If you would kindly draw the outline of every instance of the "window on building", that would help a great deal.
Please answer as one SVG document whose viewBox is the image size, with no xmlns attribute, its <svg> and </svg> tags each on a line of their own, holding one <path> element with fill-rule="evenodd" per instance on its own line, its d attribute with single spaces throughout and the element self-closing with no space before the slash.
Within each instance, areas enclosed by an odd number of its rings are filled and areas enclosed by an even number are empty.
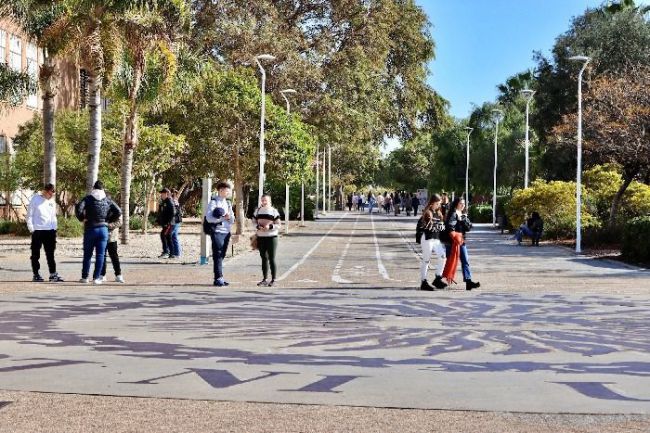
<svg viewBox="0 0 650 433">
<path fill-rule="evenodd" d="M 32 43 L 28 43 L 26 52 L 27 62 L 27 71 L 31 78 L 35 81 L 37 80 L 38 70 L 38 51 L 36 45 Z M 36 91 L 35 93 L 29 95 L 27 99 L 27 106 L 31 108 L 38 108 L 38 99 Z"/>
<path fill-rule="evenodd" d="M 0 63 L 4 64 L 5 63 L 6 63 L 6 33 L 5 31 L 0 29 Z"/>
<path fill-rule="evenodd" d="M 2 135 L 0 135 L 0 154 L 3 154 L 7 152 L 7 144 L 6 140 L 7 140 L 6 136 Z"/>
<path fill-rule="evenodd" d="M 9 63 L 10 67 L 17 71 L 22 71 L 22 42 L 20 38 L 15 35 L 11 35 L 10 42 L 10 56 Z"/>
</svg>

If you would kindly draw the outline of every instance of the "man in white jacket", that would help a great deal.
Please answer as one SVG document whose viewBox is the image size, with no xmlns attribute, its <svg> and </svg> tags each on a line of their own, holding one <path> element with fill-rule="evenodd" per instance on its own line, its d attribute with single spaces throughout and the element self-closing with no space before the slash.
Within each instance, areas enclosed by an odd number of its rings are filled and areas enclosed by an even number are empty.
<svg viewBox="0 0 650 433">
<path fill-rule="evenodd" d="M 27 227 L 32 235 L 31 246 L 31 263 L 33 274 L 33 281 L 38 282 L 44 281 L 43 277 L 39 274 L 40 266 L 39 260 L 41 247 L 45 250 L 46 258 L 50 274 L 49 279 L 50 282 L 61 282 L 64 280 L 57 274 L 54 256 L 56 245 L 57 225 L 56 204 L 53 198 L 55 191 L 54 185 L 50 183 L 44 186 L 41 194 L 35 194 L 30 201 L 27 216 Z"/>
</svg>

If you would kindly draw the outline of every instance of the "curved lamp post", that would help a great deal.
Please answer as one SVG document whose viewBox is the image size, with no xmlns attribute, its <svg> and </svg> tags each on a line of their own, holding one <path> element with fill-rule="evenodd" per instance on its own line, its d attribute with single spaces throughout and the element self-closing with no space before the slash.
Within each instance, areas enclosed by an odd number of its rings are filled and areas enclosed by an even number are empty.
<svg viewBox="0 0 650 433">
<path fill-rule="evenodd" d="M 289 234 L 289 204 L 290 206 L 289 197 L 289 186 L 288 181 L 285 185 L 285 234 Z M 293 89 L 285 89 L 280 92 L 282 96 L 286 101 L 286 105 L 287 115 L 290 115 L 290 102 L 286 95 L 293 95 L 297 94 L 297 91 Z M 304 183 L 303 185 L 303 195 L 304 193 Z M 304 196 L 302 199 L 304 203 Z"/>
<path fill-rule="evenodd" d="M 474 128 L 469 127 L 465 127 L 465 131 L 467 132 L 466 158 L 466 167 L 465 190 L 465 194 L 466 208 L 469 209 L 469 174 L 470 152 L 470 136 Z"/>
<path fill-rule="evenodd" d="M 529 180 L 529 148 L 530 144 L 529 137 L 529 112 L 530 104 L 535 93 L 535 91 L 528 89 L 523 89 L 521 92 L 526 101 L 526 117 L 525 140 L 525 169 L 524 188 L 528 188 Z"/>
<path fill-rule="evenodd" d="M 582 149 L 582 78 L 588 64 L 591 59 L 586 56 L 574 56 L 569 58 L 569 60 L 582 63 L 582 67 L 578 75 L 578 120 L 577 143 L 577 157 L 576 180 L 576 248 L 575 250 L 577 254 L 581 254 L 581 205 L 582 201 L 581 192 Z"/>
<path fill-rule="evenodd" d="M 500 121 L 504 118 L 504 114 L 502 110 L 498 109 L 493 109 L 492 112 L 494 114 L 495 122 L 494 152 L 494 162 L 493 185 L 493 226 L 496 226 L 496 217 L 497 195 L 497 177 L 498 155 L 498 137 L 499 125 Z"/>
<path fill-rule="evenodd" d="M 258 187 L 259 187 L 258 198 L 258 205 L 261 201 L 261 198 L 263 194 L 265 177 L 264 167 L 265 165 L 266 157 L 264 141 L 265 137 L 264 133 L 265 123 L 265 101 L 266 73 L 261 61 L 273 61 L 277 58 L 269 54 L 263 54 L 255 57 L 255 61 L 260 69 L 262 79 L 261 82 L 261 109 L 260 126 L 259 155 L 260 161 Z"/>
</svg>

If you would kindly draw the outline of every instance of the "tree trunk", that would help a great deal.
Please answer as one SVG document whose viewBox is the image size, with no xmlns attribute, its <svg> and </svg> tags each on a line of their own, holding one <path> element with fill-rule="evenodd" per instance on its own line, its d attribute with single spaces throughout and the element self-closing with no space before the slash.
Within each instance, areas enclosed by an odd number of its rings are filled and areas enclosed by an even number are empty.
<svg viewBox="0 0 650 433">
<path fill-rule="evenodd" d="M 133 78 L 132 85 L 129 91 L 130 110 L 125 120 L 124 132 L 123 151 L 121 178 L 121 187 L 122 215 L 123 219 L 122 226 L 128 228 L 130 216 L 130 197 L 134 151 L 138 143 L 138 136 L 137 123 L 138 119 L 137 106 L 137 98 L 142 80 L 144 68 L 144 61 L 142 56 L 136 55 L 133 71 Z M 129 240 L 129 230 L 123 230 L 121 234 L 121 244 L 128 244 Z"/>
<path fill-rule="evenodd" d="M 41 88 L 43 105 L 42 108 L 43 128 L 44 148 L 43 171 L 43 184 L 51 183 L 56 186 L 56 148 L 54 138 L 54 117 L 55 113 L 54 100 L 56 93 L 57 67 L 51 56 L 46 54 L 47 50 L 43 50 L 43 63 L 40 68 L 39 73 L 39 80 Z"/>
<path fill-rule="evenodd" d="M 86 192 L 90 193 L 96 180 L 98 179 L 98 175 L 102 140 L 102 118 L 101 95 L 101 77 L 95 73 L 91 72 L 88 79 L 89 93 L 89 124 L 90 138 L 88 148 L 88 156 L 86 182 Z"/>
<path fill-rule="evenodd" d="M 620 203 L 625 192 L 631 183 L 635 176 L 626 174 L 623 177 L 623 182 L 614 197 L 611 205 L 609 218 L 608 225 L 608 229 L 614 227 L 620 204 Z"/>
<path fill-rule="evenodd" d="M 155 192 L 156 181 L 154 176 L 151 182 L 151 186 L 148 191 L 145 192 L 145 202 L 143 222 L 142 227 L 142 231 L 145 235 L 148 231 L 148 223 L 150 212 L 149 204 Z"/>
<path fill-rule="evenodd" d="M 233 154 L 234 158 L 235 180 L 234 178 L 235 200 L 235 205 L 236 219 L 235 223 L 236 233 L 234 234 L 240 235 L 243 233 L 245 216 L 244 207 L 243 186 L 242 175 L 241 177 L 240 159 L 238 146 L 235 146 Z"/>
</svg>

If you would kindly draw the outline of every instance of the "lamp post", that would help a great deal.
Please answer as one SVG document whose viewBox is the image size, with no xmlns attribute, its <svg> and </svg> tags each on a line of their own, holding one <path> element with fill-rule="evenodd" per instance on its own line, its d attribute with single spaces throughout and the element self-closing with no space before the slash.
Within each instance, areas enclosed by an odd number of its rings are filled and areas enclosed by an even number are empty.
<svg viewBox="0 0 650 433">
<path fill-rule="evenodd" d="M 577 147 L 576 189 L 576 253 L 581 254 L 581 204 L 582 200 L 581 193 L 581 181 L 582 159 L 582 78 L 588 64 L 591 59 L 586 56 L 574 56 L 569 58 L 570 61 L 582 62 L 582 67 L 578 75 L 578 116 Z"/>
<path fill-rule="evenodd" d="M 262 79 L 261 84 L 261 109 L 260 126 L 259 155 L 260 161 L 258 187 L 259 187 L 258 198 L 258 203 L 260 203 L 264 188 L 265 174 L 264 169 L 266 157 L 264 142 L 265 134 L 264 136 L 265 118 L 265 97 L 266 73 L 261 61 L 271 61 L 275 60 L 275 57 L 269 54 L 263 54 L 255 57 L 255 61 L 260 69 Z"/>
<path fill-rule="evenodd" d="M 332 212 L 331 211 L 331 205 L 332 189 L 331 168 L 332 163 L 331 162 L 331 148 L 329 144 L 328 145 L 328 197 L 328 202 L 327 200 L 328 207 L 328 211 Z"/>
<path fill-rule="evenodd" d="M 289 184 L 287 181 L 285 184 L 285 234 L 289 234 L 289 217 L 290 209 Z M 286 105 L 287 115 L 290 116 L 290 102 L 286 95 L 290 94 L 294 95 L 297 94 L 297 91 L 293 89 L 285 89 L 280 92 L 282 96 L 286 101 Z M 304 191 L 304 183 L 303 185 L 303 193 Z M 304 197 L 302 199 L 304 202 Z"/>
<path fill-rule="evenodd" d="M 469 174 L 470 152 L 470 136 L 474 128 L 469 127 L 465 127 L 467 134 L 466 157 L 466 167 L 465 190 L 465 194 L 466 208 L 469 209 Z"/>
<path fill-rule="evenodd" d="M 528 188 L 529 178 L 529 148 L 530 144 L 529 135 L 529 112 L 530 104 L 535 93 L 535 91 L 529 89 L 525 89 L 520 92 L 526 100 L 526 117 L 525 140 L 525 169 L 524 188 Z"/>
<path fill-rule="evenodd" d="M 326 215 L 326 164 L 327 166 L 326 152 L 324 148 L 323 153 L 323 157 L 322 188 L 322 213 Z"/>
<path fill-rule="evenodd" d="M 498 156 L 498 138 L 499 124 L 504 115 L 503 111 L 499 109 L 493 109 L 492 111 L 495 116 L 495 127 L 494 150 L 494 162 L 493 185 L 493 213 L 493 226 L 496 226 L 496 218 L 497 196 L 497 178 Z"/>
<path fill-rule="evenodd" d="M 316 169 L 316 191 L 315 210 L 314 217 L 317 218 L 319 214 L 319 184 L 320 176 L 319 157 L 320 149 L 319 144 L 317 144 L 317 148 L 315 165 Z"/>
</svg>

